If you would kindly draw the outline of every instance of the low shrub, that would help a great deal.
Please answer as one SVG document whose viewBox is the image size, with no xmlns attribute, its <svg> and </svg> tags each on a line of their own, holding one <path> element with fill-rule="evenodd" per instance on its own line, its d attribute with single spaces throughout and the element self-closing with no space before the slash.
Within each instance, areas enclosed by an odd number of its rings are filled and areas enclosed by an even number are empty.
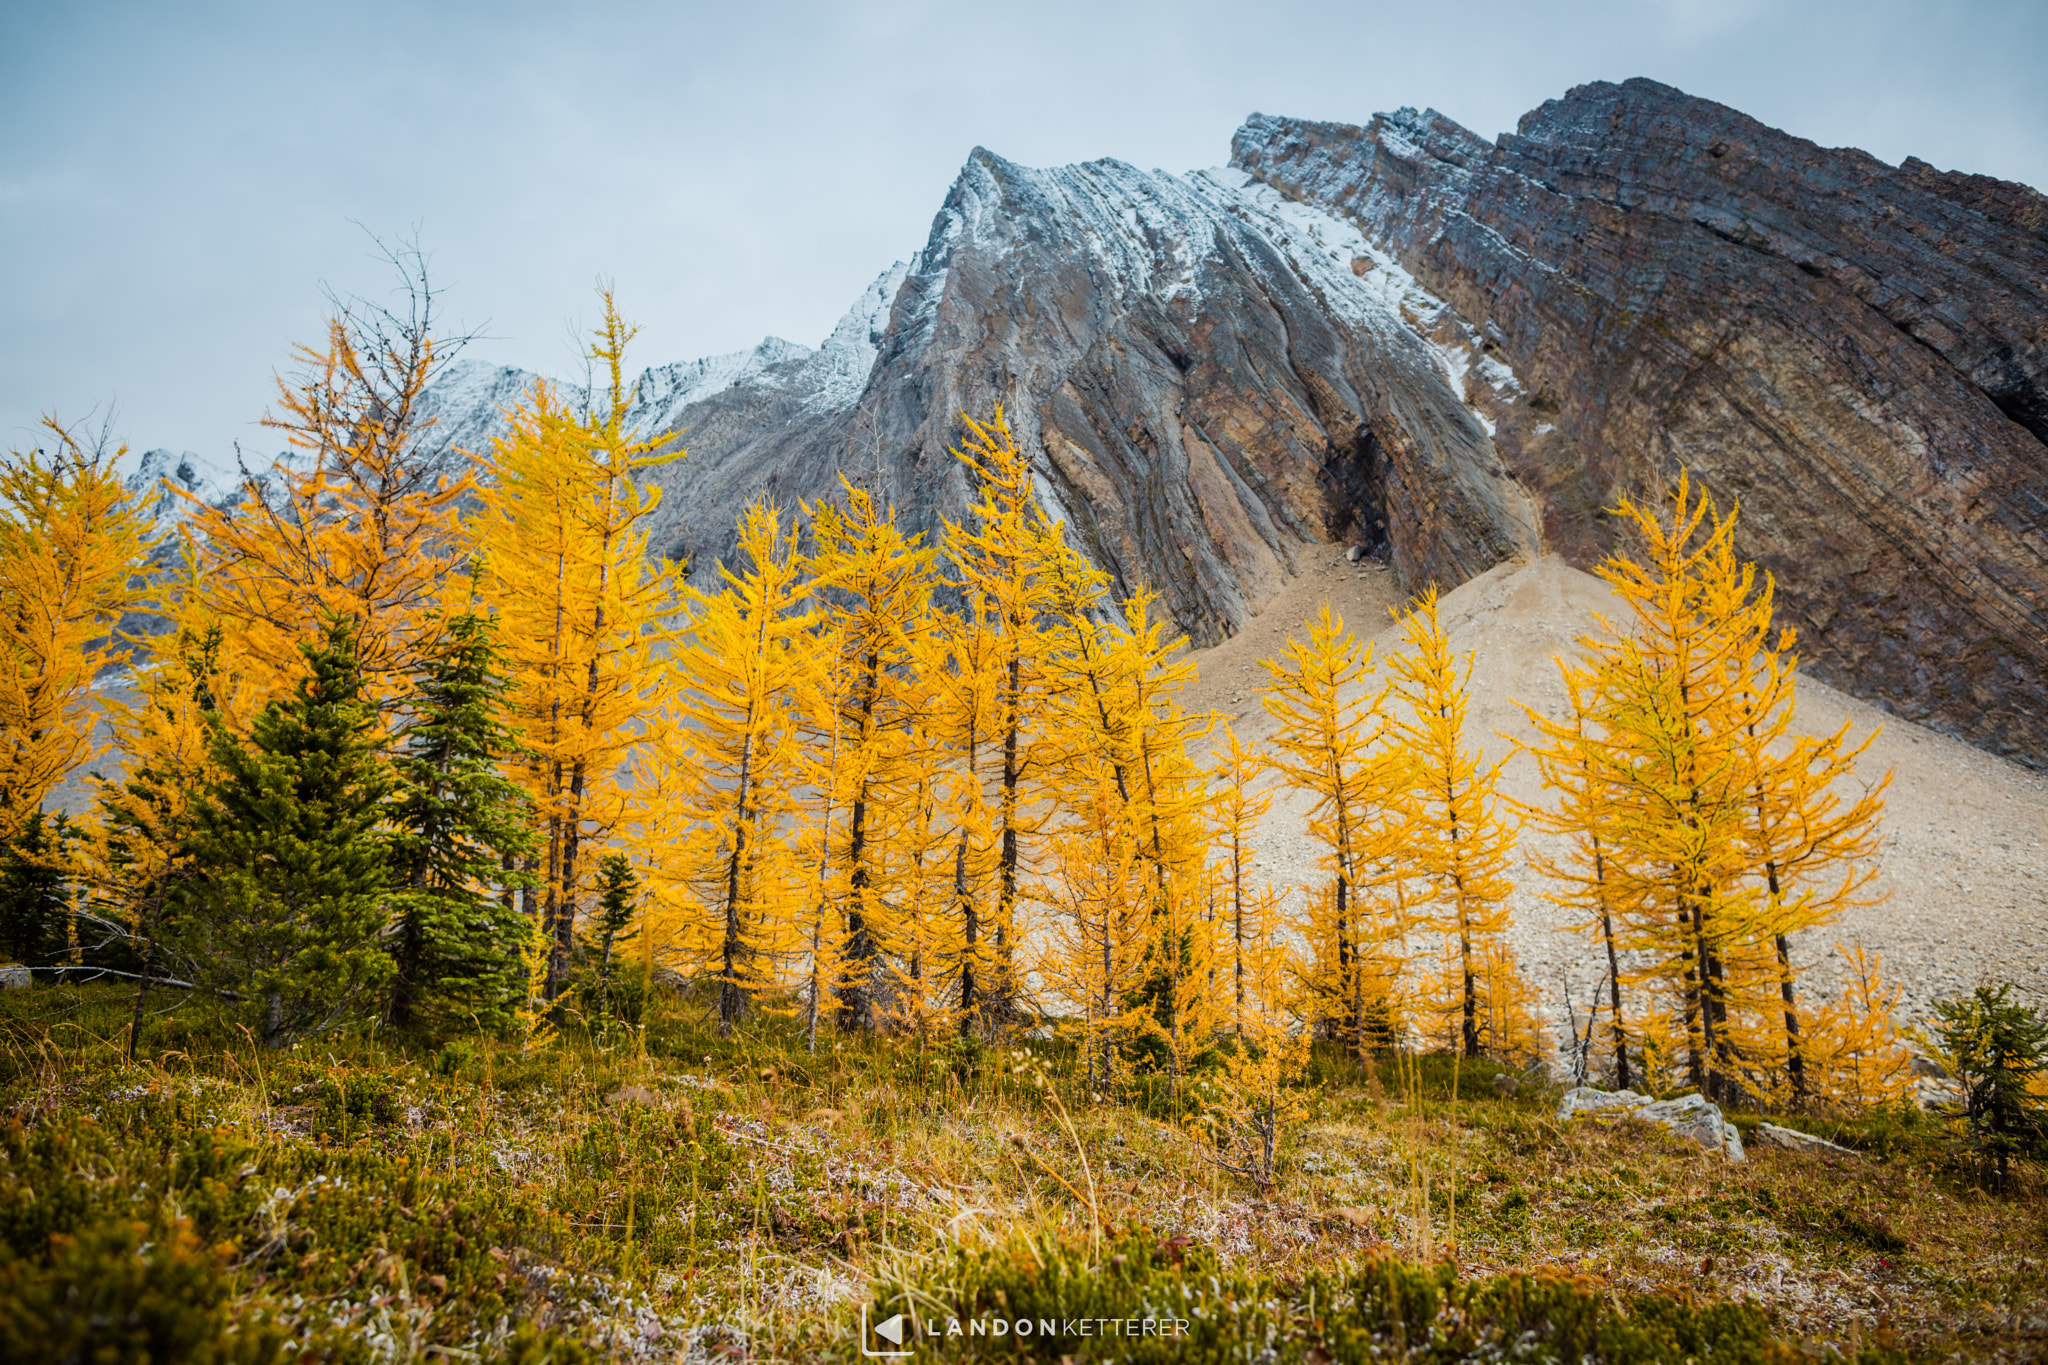
<svg viewBox="0 0 2048 1365">
<path fill-rule="evenodd" d="M 189 1222 L 181 1220 L 153 1238 L 141 1223 L 110 1219 L 71 1233 L 53 1234 L 40 1257 L 0 1252 L 0 1358 L 21 1365 L 37 1362 L 90 1362 L 94 1365 L 237 1365 L 276 1359 L 288 1334 L 260 1314 L 231 1326 L 227 1305 L 234 1289 L 220 1249 L 202 1248 Z"/>
</svg>

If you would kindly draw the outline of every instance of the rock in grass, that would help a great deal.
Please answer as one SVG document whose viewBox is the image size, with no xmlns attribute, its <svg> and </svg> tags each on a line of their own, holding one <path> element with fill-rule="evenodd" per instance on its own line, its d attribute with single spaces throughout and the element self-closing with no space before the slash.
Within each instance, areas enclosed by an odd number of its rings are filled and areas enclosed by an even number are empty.
<svg viewBox="0 0 2048 1365">
<path fill-rule="evenodd" d="M 636 1105 L 651 1108 L 667 1108 L 669 1102 L 662 1094 L 642 1085 L 628 1083 L 621 1086 L 608 1096 L 608 1102 L 615 1107 L 620 1107 Z"/>
<path fill-rule="evenodd" d="M 1710 1150 L 1720 1150 L 1732 1161 L 1746 1161 L 1741 1135 L 1716 1106 L 1697 1095 L 1662 1102 L 1629 1090 L 1609 1092 L 1590 1087 L 1577 1087 L 1564 1094 L 1557 1116 L 1560 1122 L 1583 1117 L 1610 1123 L 1626 1119 L 1655 1123 Z"/>
<path fill-rule="evenodd" d="M 1356 1206 L 1331 1209 L 1324 1214 L 1324 1221 L 1327 1226 L 1346 1226 L 1369 1235 L 1374 1231 L 1375 1217 L 1373 1210 Z"/>
<path fill-rule="evenodd" d="M 1850 1155 L 1856 1155 L 1852 1150 L 1811 1134 L 1766 1123 L 1759 1125 L 1756 1137 L 1760 1144 L 1789 1150 Z"/>
</svg>

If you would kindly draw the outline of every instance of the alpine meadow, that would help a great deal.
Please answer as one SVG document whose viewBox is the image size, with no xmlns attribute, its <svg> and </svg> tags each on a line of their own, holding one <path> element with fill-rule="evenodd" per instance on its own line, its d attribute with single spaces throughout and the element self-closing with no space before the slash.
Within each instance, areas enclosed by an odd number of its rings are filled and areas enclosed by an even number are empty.
<svg viewBox="0 0 2048 1365">
<path fill-rule="evenodd" d="M 1031 173 L 978 150 L 961 183 L 1058 222 L 1126 223 L 1084 196 L 1137 195 L 1154 236 L 1174 213 L 1270 298 L 1199 326 L 1143 345 L 1106 324 L 1059 378 L 988 351 L 913 383 L 908 336 L 972 350 L 957 291 L 986 288 L 976 326 L 1083 325 L 970 252 L 978 208 L 891 281 L 855 340 L 720 371 L 698 390 L 627 361 L 636 331 L 607 287 L 578 386 L 518 372 L 479 403 L 416 250 L 399 249 L 400 304 L 339 303 L 321 341 L 294 352 L 263 429 L 288 449 L 208 492 L 54 417 L 0 478 L 0 1360 L 30 1362 L 938 1360 L 1779 1362 L 2036 1359 L 2048 1332 L 2048 1024 L 2028 961 L 1954 982 L 1867 931 L 1902 883 L 1926 800 L 1887 737 L 2020 774 L 2038 737 L 2027 570 L 1985 513 L 1982 548 L 1909 582 L 1844 512 L 1793 574 L 1792 485 L 1756 474 L 1724 408 L 1668 401 L 1669 429 L 1607 454 L 1625 399 L 1560 379 L 1419 262 L 1311 203 L 1396 212 L 1330 167 L 1344 136 L 1400 151 L 1463 132 L 1444 127 L 1247 124 L 1229 172 L 1147 179 L 1117 162 Z M 800 431 L 828 364 L 861 369 L 822 460 L 730 444 Z M 1971 921 L 2039 924 L 2037 900 L 1966 902 Z M 2016 399 L 1976 457 L 2039 418 Z M 1940 662 L 1987 679 L 1968 703 Z"/>
</svg>

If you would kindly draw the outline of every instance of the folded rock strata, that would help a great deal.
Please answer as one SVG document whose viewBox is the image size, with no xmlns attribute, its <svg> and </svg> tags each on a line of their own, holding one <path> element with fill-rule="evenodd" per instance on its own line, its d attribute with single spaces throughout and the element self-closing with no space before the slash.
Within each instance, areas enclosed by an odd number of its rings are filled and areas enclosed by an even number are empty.
<svg viewBox="0 0 2048 1365">
<path fill-rule="evenodd" d="M 1613 522 L 1601 512 L 1623 493 L 1654 497 L 1684 465 L 1742 508 L 1739 548 L 1774 575 L 1782 620 L 1798 627 L 1806 663 L 1828 681 L 1989 749 L 2039 765 L 2048 760 L 2048 203 L 2033 189 L 1908 161 L 1896 169 L 1854 149 L 1825 149 L 1652 81 L 1585 85 L 1525 116 L 1517 132 L 1490 143 L 1433 112 L 1384 114 L 1363 127 L 1254 116 L 1236 135 L 1232 163 L 1290 195 L 1359 223 L 1511 366 L 1528 396 L 1496 414 L 1501 456 L 1541 503 L 1545 546 L 1588 568 L 1612 546 Z"/>
</svg>

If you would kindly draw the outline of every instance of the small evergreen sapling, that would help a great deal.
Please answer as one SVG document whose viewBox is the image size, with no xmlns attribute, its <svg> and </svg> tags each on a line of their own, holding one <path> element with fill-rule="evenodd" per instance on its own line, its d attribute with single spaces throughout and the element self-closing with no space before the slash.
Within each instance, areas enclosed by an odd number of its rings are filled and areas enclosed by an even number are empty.
<svg viewBox="0 0 2048 1365">
<path fill-rule="evenodd" d="M 1978 1155 L 1980 1180 L 1994 1189 L 2011 1187 L 2010 1158 L 2030 1152 L 2042 1137 L 2043 1080 L 2048 1078 L 2048 1023 L 2039 1012 L 2011 1001 L 2009 984 L 1994 988 L 1978 987 L 1970 997 L 1936 1002 L 1938 1043 L 1945 1062 L 1965 1091 L 1965 1115 L 1970 1139 Z"/>
<path fill-rule="evenodd" d="M 27 816 L 17 837 L 0 844 L 0 957 L 34 968 L 58 967 L 69 944 L 72 905 L 65 865 L 70 833 L 68 820 L 60 814 L 53 819 L 40 809 Z"/>
<path fill-rule="evenodd" d="M 392 961 L 381 940 L 388 873 L 387 841 L 381 826 L 391 779 L 372 739 L 376 713 L 365 697 L 352 620 L 332 617 L 321 640 L 299 645 L 308 670 L 288 696 L 271 702 L 254 718 L 246 745 L 222 726 L 213 736 L 213 761 L 221 775 L 194 810 L 190 849 L 199 877 L 178 888 L 206 937 L 200 955 L 222 986 L 259 1002 L 263 1040 L 273 1047 L 342 1022 L 360 1013 L 391 976 Z"/>
<path fill-rule="evenodd" d="M 509 900 L 494 894 L 494 884 L 527 885 L 532 876 L 504 869 L 535 849 L 533 808 L 520 787 L 500 774 L 500 763 L 517 748 L 510 731 L 499 719 L 509 685 L 501 670 L 490 621 L 467 613 L 453 618 L 427 660 L 395 772 L 397 792 L 392 811 L 391 865 L 396 915 L 392 940 L 394 967 L 387 1014 L 393 1026 L 408 1028 L 426 1016 L 471 1021 L 490 1030 L 510 1025 L 524 984 L 520 949 L 533 928 Z"/>
<path fill-rule="evenodd" d="M 619 963 L 624 948 L 638 935 L 634 922 L 639 912 L 640 882 L 624 853 L 608 853 L 599 864 L 597 886 L 599 902 L 590 945 L 596 960 L 600 1013 L 618 1016 L 621 1000 Z"/>
</svg>

